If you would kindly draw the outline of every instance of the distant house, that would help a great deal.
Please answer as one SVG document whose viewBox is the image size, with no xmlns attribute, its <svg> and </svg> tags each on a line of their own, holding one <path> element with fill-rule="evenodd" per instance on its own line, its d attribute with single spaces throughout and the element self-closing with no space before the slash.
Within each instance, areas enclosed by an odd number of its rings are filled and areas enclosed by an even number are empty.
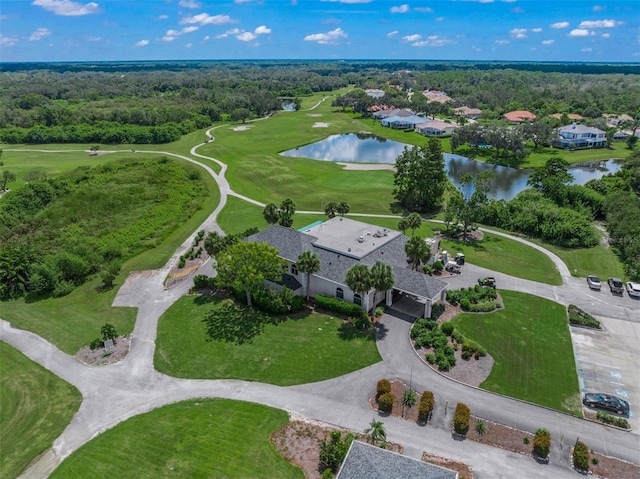
<svg viewBox="0 0 640 479">
<path fill-rule="evenodd" d="M 614 114 L 610 114 L 608 115 L 604 115 L 606 122 L 607 126 L 613 127 L 617 127 L 622 123 L 628 121 L 633 121 L 633 117 L 627 114 L 616 115 Z"/>
<path fill-rule="evenodd" d="M 613 140 L 621 141 L 625 141 L 629 136 L 632 136 L 630 134 L 626 132 L 621 130 L 622 131 L 616 131 L 613 135 Z"/>
<path fill-rule="evenodd" d="M 578 114 L 572 113 L 568 113 L 570 114 L 566 114 L 566 115 L 570 120 L 578 122 L 583 120 L 583 116 Z M 557 113 L 549 115 L 556 119 L 560 120 L 565 114 Z"/>
<path fill-rule="evenodd" d="M 402 297 L 414 302 L 416 309 L 422 310 L 424 317 L 430 317 L 433 304 L 439 302 L 443 305 L 446 298 L 447 283 L 411 269 L 404 247 L 409 238 L 400 232 L 341 217 L 335 217 L 326 221 L 314 223 L 298 231 L 276 225 L 248 237 L 247 241 L 264 242 L 276 248 L 282 258 L 286 260 L 287 269 L 282 282 L 293 284 L 293 294 L 304 294 L 307 279 L 305 274 L 298 271 L 296 264 L 298 256 L 304 251 L 311 251 L 317 254 L 320 260 L 320 270 L 311 276 L 309 290 L 311 296 L 320 295 L 334 297 L 361 305 L 364 309 L 369 310 L 379 303 L 384 301 L 387 306 L 391 306 L 396 298 Z M 378 261 L 392 266 L 395 283 L 392 290 L 376 292 L 373 288 L 362 296 L 349 289 L 345 283 L 346 273 L 355 264 L 364 264 L 371 267 Z"/>
<path fill-rule="evenodd" d="M 426 97 L 428 101 L 433 101 L 441 103 L 452 101 L 454 100 L 445 93 L 445 92 L 437 90 L 425 90 L 421 93 Z"/>
<path fill-rule="evenodd" d="M 385 94 L 386 93 L 382 90 L 378 89 L 366 89 L 365 92 L 368 96 L 370 96 L 374 98 L 380 98 L 384 96 Z"/>
<path fill-rule="evenodd" d="M 460 127 L 456 124 L 439 120 L 432 120 L 425 123 L 418 124 L 415 128 L 416 132 L 429 137 L 440 137 L 451 136 L 454 130 Z"/>
<path fill-rule="evenodd" d="M 531 112 L 525 111 L 514 111 L 503 114 L 503 116 L 512 124 L 518 124 L 524 122 L 532 122 L 536 120 L 537 116 Z"/>
<path fill-rule="evenodd" d="M 480 109 L 475 108 L 471 108 L 467 106 L 464 106 L 454 109 L 456 115 L 464 117 L 468 119 L 476 120 L 480 118 L 482 113 Z"/>
<path fill-rule="evenodd" d="M 382 119 L 381 122 L 382 126 L 397 129 L 415 129 L 418 124 L 425 123 L 429 120 L 425 117 L 414 115 L 410 115 L 408 116 L 394 116 Z"/>
<path fill-rule="evenodd" d="M 573 123 L 572 125 L 564 126 L 556 129 L 557 136 L 552 143 L 554 147 L 567 149 L 600 148 L 606 146 L 606 132 L 597 128 Z"/>
<path fill-rule="evenodd" d="M 414 479 L 458 479 L 458 473 L 454 471 L 377 447 L 358 441 L 353 441 L 338 473 L 335 479 L 387 479 L 391 478 Z"/>
<path fill-rule="evenodd" d="M 388 109 L 383 109 L 376 111 L 372 114 L 373 118 L 380 120 L 391 117 L 395 116 L 400 117 L 407 117 L 415 114 L 414 112 L 408 109 L 403 109 L 392 108 Z"/>
</svg>

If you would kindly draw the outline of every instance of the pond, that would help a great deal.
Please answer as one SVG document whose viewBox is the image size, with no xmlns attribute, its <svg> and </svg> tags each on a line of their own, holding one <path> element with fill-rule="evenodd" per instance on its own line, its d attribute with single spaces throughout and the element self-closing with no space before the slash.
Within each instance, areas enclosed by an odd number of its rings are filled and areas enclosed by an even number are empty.
<svg viewBox="0 0 640 479">
<path fill-rule="evenodd" d="M 369 134 L 362 133 L 352 134 L 333 135 L 321 141 L 283 152 L 281 156 L 300 157 L 324 161 L 352 163 L 373 163 L 394 164 L 397 157 L 410 145 Z M 490 197 L 500 199 L 511 199 L 527 187 L 527 181 L 533 170 L 528 169 L 519 169 L 489 164 L 453 154 L 444 153 L 445 163 L 445 169 L 448 177 L 456 186 L 460 186 L 459 180 L 464 174 L 469 173 L 474 176 L 484 171 L 493 171 L 496 176 L 493 188 L 489 193 Z M 620 165 L 612 160 L 573 165 L 569 170 L 574 177 L 574 184 L 584 184 L 592 179 L 597 179 L 609 173 L 615 173 L 620 169 Z"/>
</svg>

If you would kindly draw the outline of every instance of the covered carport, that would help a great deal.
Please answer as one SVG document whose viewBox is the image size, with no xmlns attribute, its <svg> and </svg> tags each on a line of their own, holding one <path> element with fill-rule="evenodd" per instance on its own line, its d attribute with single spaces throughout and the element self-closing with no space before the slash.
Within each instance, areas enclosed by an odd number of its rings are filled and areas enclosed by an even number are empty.
<svg viewBox="0 0 640 479">
<path fill-rule="evenodd" d="M 388 295 L 386 305 L 392 309 L 416 318 L 421 317 L 429 318 L 431 316 L 433 305 L 439 302 L 444 305 L 446 299 L 447 283 L 433 278 L 425 274 L 416 271 L 398 268 L 399 271 L 394 271 L 395 279 L 393 294 Z"/>
</svg>

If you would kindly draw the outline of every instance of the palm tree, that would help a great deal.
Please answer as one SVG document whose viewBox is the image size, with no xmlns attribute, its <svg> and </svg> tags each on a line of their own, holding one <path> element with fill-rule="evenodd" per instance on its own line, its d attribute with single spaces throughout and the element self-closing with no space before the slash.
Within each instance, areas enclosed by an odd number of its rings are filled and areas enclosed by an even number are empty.
<svg viewBox="0 0 640 479">
<path fill-rule="evenodd" d="M 350 208 L 349 204 L 345 202 L 342 202 L 337 205 L 336 212 L 342 216 L 343 217 L 350 212 Z"/>
<path fill-rule="evenodd" d="M 336 217 L 335 216 L 337 211 L 338 205 L 334 202 L 328 202 L 324 210 L 326 215 L 330 218 Z"/>
<path fill-rule="evenodd" d="M 406 218 L 404 218 L 400 220 L 398 224 L 398 229 L 404 234 L 410 227 L 408 222 Z"/>
<path fill-rule="evenodd" d="M 402 399 L 403 408 L 402 415 L 404 418 L 404 409 L 405 407 L 410 409 L 410 408 L 414 406 L 417 400 L 417 394 L 413 389 L 409 389 L 404 392 Z"/>
<path fill-rule="evenodd" d="M 407 221 L 408 229 L 412 229 L 412 236 L 415 236 L 415 231 L 420 228 L 420 227 L 422 223 L 422 219 L 419 214 L 414 212 L 407 216 L 406 221 Z"/>
<path fill-rule="evenodd" d="M 310 285 L 310 279 L 311 275 L 319 271 L 320 267 L 320 262 L 319 258 L 317 254 L 311 251 L 303 251 L 298 257 L 296 263 L 298 270 L 302 272 L 306 273 L 307 278 L 306 287 L 306 295 L 307 301 L 309 301 Z"/>
<path fill-rule="evenodd" d="M 272 225 L 277 223 L 279 219 L 279 212 L 277 207 L 274 203 L 270 203 L 265 206 L 263 211 L 263 215 L 268 224 L 272 224 Z"/>
<path fill-rule="evenodd" d="M 393 271 L 391 266 L 378 261 L 372 266 L 371 271 L 371 276 L 373 287 L 378 291 L 387 291 L 391 289 L 395 283 L 395 279 L 393 275 Z M 386 293 L 385 298 L 386 300 Z"/>
<path fill-rule="evenodd" d="M 417 236 L 413 236 L 405 243 L 405 251 L 412 265 L 412 269 L 417 270 L 420 265 L 420 263 L 426 259 L 429 252 L 429 249 L 425 241 L 421 238 Z"/>
<path fill-rule="evenodd" d="M 370 441 L 373 445 L 379 441 L 383 441 L 386 440 L 386 432 L 382 421 L 377 421 L 373 419 L 370 424 L 370 427 L 365 430 L 364 433 L 369 435 Z"/>
<path fill-rule="evenodd" d="M 356 264 L 346 272 L 345 282 L 350 289 L 361 296 L 364 300 L 364 296 L 369 290 L 373 284 L 370 270 L 365 264 Z M 364 310 L 368 312 L 368 305 L 363 300 L 362 304 Z"/>
</svg>

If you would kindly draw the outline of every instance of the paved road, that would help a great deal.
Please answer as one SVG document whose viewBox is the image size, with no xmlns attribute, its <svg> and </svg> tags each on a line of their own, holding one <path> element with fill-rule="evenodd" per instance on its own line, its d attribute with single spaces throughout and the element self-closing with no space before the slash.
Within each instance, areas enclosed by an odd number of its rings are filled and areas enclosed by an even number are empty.
<svg viewBox="0 0 640 479">
<path fill-rule="evenodd" d="M 118 292 L 114 305 L 138 307 L 130 354 L 118 364 L 96 368 L 82 365 L 36 334 L 14 328 L 7 322 L 0 319 L 0 338 L 80 390 L 84 398 L 79 411 L 51 448 L 25 471 L 21 478 L 46 478 L 63 459 L 92 438 L 128 418 L 170 403 L 196 397 L 220 397 L 262 403 L 310 418 L 357 430 L 364 430 L 375 415 L 366 401 L 374 391 L 377 380 L 383 377 L 398 378 L 420 390 L 433 390 L 438 402 L 433 425 L 423 427 L 391 416 L 384 419 L 389 439 L 406 445 L 407 454 L 417 457 L 425 450 L 465 462 L 474 468 L 478 478 L 546 477 L 575 477 L 567 463 L 568 449 L 577 436 L 585 439 L 593 450 L 639 463 L 640 436 L 619 431 L 541 407 L 500 396 L 452 381 L 425 367 L 410 347 L 408 336 L 411 323 L 387 314 L 382 319 L 384 334 L 377 342 L 383 361 L 354 373 L 323 382 L 284 388 L 272 385 L 232 380 L 189 380 L 172 378 L 157 372 L 152 368 L 158 317 L 189 289 L 189 283 L 185 282 L 169 290 L 164 289 L 163 282 L 175 261 L 192 242 L 190 237 L 163 269 L 132 273 Z M 468 441 L 462 446 L 449 434 L 449 415 L 444 414 L 445 401 L 453 408 L 460 399 L 469 404 L 474 414 L 498 422 L 531 431 L 543 426 L 550 431 L 554 442 L 550 464 L 541 467 L 530 458 Z M 564 263 L 551 255 L 563 278 L 563 286 L 553 287 L 492 272 L 466 264 L 462 276 L 450 279 L 452 288 L 475 283 L 476 277 L 490 273 L 496 277 L 500 287 L 528 292 L 567 304 L 591 304 L 593 298 L 580 282 L 571 277 Z M 224 177 L 226 164 L 195 152 L 199 145 L 190 150 L 192 155 L 217 163 L 221 168 L 218 173 L 202 164 L 220 186 L 221 204 L 199 229 L 220 230 L 215 219 L 230 194 L 258 204 L 262 204 L 234 193 Z M 601 306 L 607 317 L 625 321 L 638 321 L 636 305 L 604 297 Z M 200 164 L 197 160 L 167 152 L 149 152 L 175 156 Z M 210 263 L 202 267 L 210 270 Z"/>
</svg>

